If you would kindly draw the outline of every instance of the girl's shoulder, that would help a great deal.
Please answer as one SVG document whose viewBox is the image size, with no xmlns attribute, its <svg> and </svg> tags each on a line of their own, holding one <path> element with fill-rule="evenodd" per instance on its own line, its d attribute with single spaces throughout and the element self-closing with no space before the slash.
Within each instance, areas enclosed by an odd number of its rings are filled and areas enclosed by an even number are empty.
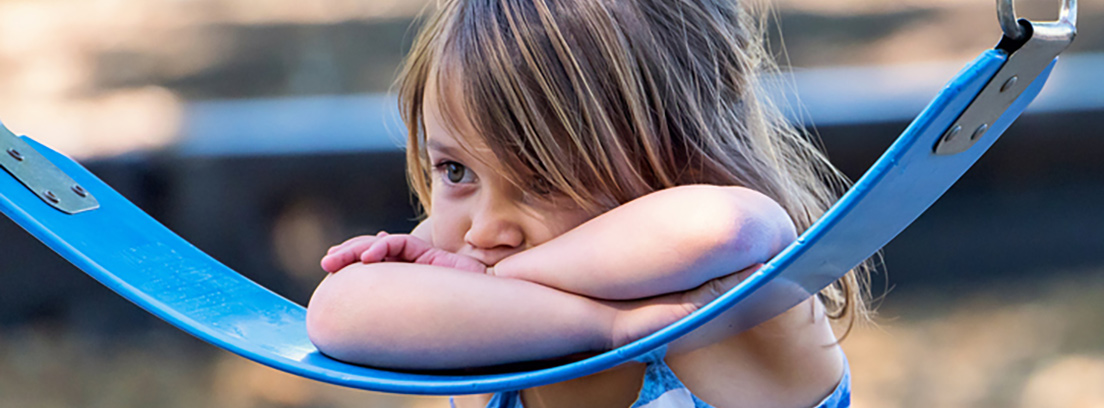
<svg viewBox="0 0 1104 408">
<path fill-rule="evenodd" d="M 666 358 L 667 363 L 695 395 L 718 406 L 728 406 L 727 401 L 754 402 L 748 406 L 811 406 L 836 392 L 847 372 L 846 361 L 822 305 L 813 297 L 778 316 L 751 329 L 704 346 L 688 350 L 676 344 Z M 725 324 L 723 315 L 705 326 Z M 756 403 L 754 398 L 769 398 Z"/>
</svg>

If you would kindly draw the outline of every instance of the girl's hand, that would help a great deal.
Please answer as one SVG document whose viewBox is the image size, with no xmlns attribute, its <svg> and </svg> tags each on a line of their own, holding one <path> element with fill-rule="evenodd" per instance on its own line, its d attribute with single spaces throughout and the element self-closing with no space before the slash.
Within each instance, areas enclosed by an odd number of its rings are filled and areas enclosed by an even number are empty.
<svg viewBox="0 0 1104 408">
<path fill-rule="evenodd" d="M 425 240 L 407 234 L 390 235 L 383 231 L 374 236 L 364 236 L 356 237 L 330 249 L 320 263 L 326 272 L 335 273 L 345 267 L 354 263 L 401 262 L 431 265 L 482 273 L 487 272 L 487 266 L 474 258 L 435 248 Z"/>
<path fill-rule="evenodd" d="M 683 292 L 669 294 L 651 298 L 632 301 L 608 301 L 604 303 L 619 309 L 612 328 L 611 348 L 619 347 L 641 338 L 672 324 L 698 310 L 733 288 L 762 266 L 762 264 L 755 264 L 738 272 L 711 280 L 696 288 Z"/>
</svg>

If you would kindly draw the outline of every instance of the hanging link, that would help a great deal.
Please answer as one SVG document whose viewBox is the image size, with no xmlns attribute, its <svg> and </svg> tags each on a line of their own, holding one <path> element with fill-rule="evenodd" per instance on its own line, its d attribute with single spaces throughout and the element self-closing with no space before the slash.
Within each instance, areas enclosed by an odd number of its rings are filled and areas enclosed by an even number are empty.
<svg viewBox="0 0 1104 408">
<path fill-rule="evenodd" d="M 1016 41 L 1024 40 L 1029 33 L 1019 22 L 1014 9 L 1014 0 L 997 0 L 998 19 L 1004 35 L 1010 39 Z M 1076 26 L 1077 14 L 1077 4 L 1076 0 L 1063 0 L 1059 20 L 1061 22 Z"/>
<path fill-rule="evenodd" d="M 1011 0 L 998 0 L 998 13 L 1005 36 L 997 46 L 998 51 L 1005 53 L 1007 60 L 959 116 L 947 129 L 934 145 L 934 153 L 938 155 L 951 155 L 964 152 L 984 138 L 992 126 L 1004 113 L 1046 70 L 1060 53 L 1067 48 L 1076 36 L 1076 21 L 1077 9 L 1075 0 L 1064 0 L 1059 21 L 1049 22 L 1036 22 L 1016 19 Z M 1006 21 L 1012 23 L 1012 27 L 1006 26 Z"/>
</svg>

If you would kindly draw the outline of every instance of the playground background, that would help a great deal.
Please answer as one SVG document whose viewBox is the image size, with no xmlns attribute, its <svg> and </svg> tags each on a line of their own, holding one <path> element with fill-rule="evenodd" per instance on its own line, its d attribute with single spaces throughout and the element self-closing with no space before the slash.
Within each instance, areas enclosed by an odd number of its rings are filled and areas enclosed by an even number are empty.
<svg viewBox="0 0 1104 408">
<path fill-rule="evenodd" d="M 0 119 L 16 133 L 28 135 L 77 158 L 144 209 L 223 262 L 302 304 L 323 274 L 316 262 L 326 246 L 358 233 L 409 228 L 411 213 L 397 148 L 401 127 L 389 118 L 386 91 L 413 36 L 412 19 L 426 1 L 277 0 L 0 0 Z M 1038 102 L 956 187 L 884 250 L 886 271 L 874 281 L 880 307 L 877 326 L 856 329 L 843 344 L 853 365 L 856 407 L 1104 407 L 1104 279 L 1104 138 L 1104 83 L 1096 75 L 1104 66 L 1104 2 L 1081 2 L 1080 35 Z M 0 407 L 218 406 L 223 407 L 444 407 L 445 399 L 378 394 L 334 387 L 271 370 L 201 342 L 145 314 L 67 264 L 5 218 L 0 222 Z M 955 71 L 1000 36 L 992 1 L 775 1 L 786 52 L 777 54 L 791 66 L 804 106 L 834 161 L 853 177 L 860 174 Z M 1058 1 L 1017 1 L 1021 14 L 1036 20 L 1055 19 Z"/>
</svg>

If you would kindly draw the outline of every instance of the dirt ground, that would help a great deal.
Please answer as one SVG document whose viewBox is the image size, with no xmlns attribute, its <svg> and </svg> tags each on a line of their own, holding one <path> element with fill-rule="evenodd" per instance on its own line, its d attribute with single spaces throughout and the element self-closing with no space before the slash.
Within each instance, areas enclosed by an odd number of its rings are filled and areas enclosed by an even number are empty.
<svg viewBox="0 0 1104 408">
<path fill-rule="evenodd" d="M 1104 407 L 1104 312 L 1104 269 L 1089 270 L 1047 272 L 1048 277 L 972 288 L 895 288 L 883 300 L 877 325 L 856 330 L 843 342 L 853 369 L 855 407 Z M 387 395 L 344 389 L 292 376 L 229 354 L 169 328 L 109 336 L 85 336 L 66 328 L 46 323 L 6 328 L 0 334 L 0 406 L 5 407 L 408 407 L 427 408 L 448 406 L 446 399 Z"/>
</svg>

